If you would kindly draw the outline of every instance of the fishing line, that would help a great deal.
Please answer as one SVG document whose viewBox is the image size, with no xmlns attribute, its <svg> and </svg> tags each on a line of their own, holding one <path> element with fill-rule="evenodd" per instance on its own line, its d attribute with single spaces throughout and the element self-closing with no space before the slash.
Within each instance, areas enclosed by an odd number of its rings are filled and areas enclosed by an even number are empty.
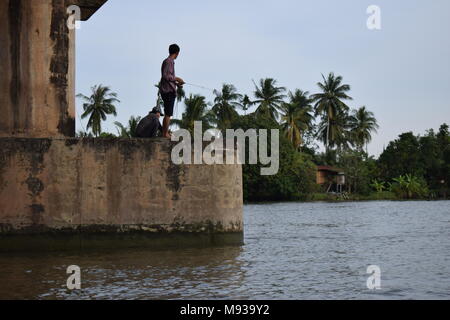
<svg viewBox="0 0 450 320">
<path fill-rule="evenodd" d="M 214 93 L 215 91 L 215 89 L 214 89 L 199 85 L 185 82 L 184 85 L 187 85 L 210 91 Z M 179 101 L 178 98 L 176 102 L 175 115 L 178 120 L 179 113 L 179 109 L 178 107 Z"/>
<path fill-rule="evenodd" d="M 194 87 L 195 87 L 206 90 L 213 92 L 215 92 L 215 89 L 210 88 L 203 86 L 191 83 L 185 83 L 183 84 L 188 85 Z M 178 106 L 179 104 L 179 100 L 177 99 L 176 101 L 175 112 L 174 114 L 176 119 L 178 119 L 179 114 L 179 110 Z"/>
<path fill-rule="evenodd" d="M 213 92 L 216 90 L 211 88 L 210 88 L 199 85 L 194 84 L 190 83 L 184 83 L 187 85 L 203 89 L 208 90 Z"/>
</svg>

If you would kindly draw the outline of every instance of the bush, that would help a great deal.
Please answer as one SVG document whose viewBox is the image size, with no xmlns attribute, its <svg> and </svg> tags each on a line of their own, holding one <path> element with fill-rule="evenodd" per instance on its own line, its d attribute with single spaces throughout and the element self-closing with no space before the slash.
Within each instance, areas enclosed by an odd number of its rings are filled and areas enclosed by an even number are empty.
<svg viewBox="0 0 450 320">
<path fill-rule="evenodd" d="M 425 180 L 409 174 L 402 176 L 392 180 L 394 181 L 390 186 L 390 191 L 395 193 L 399 198 L 406 199 L 415 199 L 428 197 L 429 193 L 428 187 Z"/>
</svg>

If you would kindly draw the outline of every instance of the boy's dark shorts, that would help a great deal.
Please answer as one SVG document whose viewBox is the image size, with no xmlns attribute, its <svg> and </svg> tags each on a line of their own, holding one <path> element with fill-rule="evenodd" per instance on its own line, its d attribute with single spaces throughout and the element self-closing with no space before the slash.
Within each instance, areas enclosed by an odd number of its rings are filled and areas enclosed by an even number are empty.
<svg viewBox="0 0 450 320">
<path fill-rule="evenodd" d="M 167 117 L 171 117 L 173 116 L 174 108 L 176 97 L 176 93 L 161 93 L 161 96 L 164 103 L 164 115 Z"/>
</svg>

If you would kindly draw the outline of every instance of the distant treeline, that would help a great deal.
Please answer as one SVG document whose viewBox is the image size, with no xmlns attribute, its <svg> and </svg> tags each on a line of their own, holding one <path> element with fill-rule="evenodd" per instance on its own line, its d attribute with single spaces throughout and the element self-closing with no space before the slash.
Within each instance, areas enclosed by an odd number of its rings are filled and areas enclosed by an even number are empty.
<svg viewBox="0 0 450 320">
<path fill-rule="evenodd" d="M 419 198 L 445 196 L 449 187 L 450 139 L 447 125 L 442 125 L 437 134 L 432 129 L 424 136 L 416 136 L 412 133 L 406 133 L 390 144 L 378 159 L 368 156 L 367 147 L 378 127 L 376 116 L 364 106 L 354 109 L 347 105 L 351 100 L 350 85 L 343 83 L 342 77 L 331 73 L 317 84 L 318 92 L 313 94 L 299 89 L 292 91 L 278 85 L 275 79 L 261 79 L 251 95 L 241 95 L 232 84 L 224 84 L 221 90 L 214 90 L 214 101 L 209 103 L 203 95 L 186 95 L 183 89 L 178 90 L 178 101 L 184 103 L 185 111 L 180 119 L 174 119 L 173 126 L 193 131 L 195 121 L 202 121 L 204 130 L 213 128 L 223 131 L 227 129 L 279 129 L 283 132 L 280 143 L 280 172 L 274 176 L 260 176 L 260 166 L 245 165 L 243 169 L 244 181 L 244 196 L 246 201 L 310 200 L 318 193 L 327 191 L 316 185 L 316 165 L 336 166 L 346 171 L 347 183 L 346 192 L 368 196 L 374 192 L 378 198 Z M 83 118 L 89 118 L 87 129 L 91 133 L 79 132 L 78 136 L 117 137 L 109 133 L 102 133 L 101 124 L 110 115 L 117 115 L 116 109 L 117 95 L 108 88 L 100 85 L 92 88 L 91 96 L 78 95 L 85 100 Z M 132 117 L 127 125 L 116 122 L 119 137 L 134 137 L 140 117 Z M 325 152 L 319 152 L 318 141 L 325 145 Z M 159 98 L 157 104 L 163 103 Z"/>
</svg>

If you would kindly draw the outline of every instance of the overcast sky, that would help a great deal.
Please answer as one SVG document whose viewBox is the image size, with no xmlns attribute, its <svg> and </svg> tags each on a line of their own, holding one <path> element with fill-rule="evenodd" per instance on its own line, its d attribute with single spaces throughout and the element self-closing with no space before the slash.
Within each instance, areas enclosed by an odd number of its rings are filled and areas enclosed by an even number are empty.
<svg viewBox="0 0 450 320">
<path fill-rule="evenodd" d="M 102 83 L 110 86 L 119 96 L 118 118 L 109 118 L 105 128 L 115 133 L 114 121 L 127 122 L 131 115 L 145 116 L 155 104 L 157 92 L 154 86 L 160 80 L 160 66 L 171 43 L 178 43 L 183 50 L 176 64 L 176 74 L 188 82 L 212 88 L 220 88 L 223 83 L 233 83 L 241 93 L 252 94 L 254 87 L 251 80 L 271 77 L 290 90 L 298 88 L 315 93 L 322 74 L 334 72 L 342 77 L 352 88 L 350 95 L 355 99 L 348 104 L 354 108 L 364 105 L 376 115 L 381 128 L 369 147 L 370 154 L 378 155 L 389 142 L 405 131 L 423 133 L 430 128 L 437 128 L 444 122 L 450 123 L 450 0 L 374 0 L 370 1 L 360 0 L 229 0 L 225 1 L 205 0 L 131 0 L 109 0 L 77 33 L 77 92 L 89 95 L 91 86 Z M 378 5 L 381 9 L 381 31 L 370 31 L 365 24 L 369 16 L 366 12 L 368 5 Z M 210 91 L 185 86 L 187 93 L 200 93 L 211 99 Z M 82 112 L 81 102 L 77 100 L 77 114 Z M 180 116 L 184 106 L 180 104 L 177 111 Z"/>
</svg>

